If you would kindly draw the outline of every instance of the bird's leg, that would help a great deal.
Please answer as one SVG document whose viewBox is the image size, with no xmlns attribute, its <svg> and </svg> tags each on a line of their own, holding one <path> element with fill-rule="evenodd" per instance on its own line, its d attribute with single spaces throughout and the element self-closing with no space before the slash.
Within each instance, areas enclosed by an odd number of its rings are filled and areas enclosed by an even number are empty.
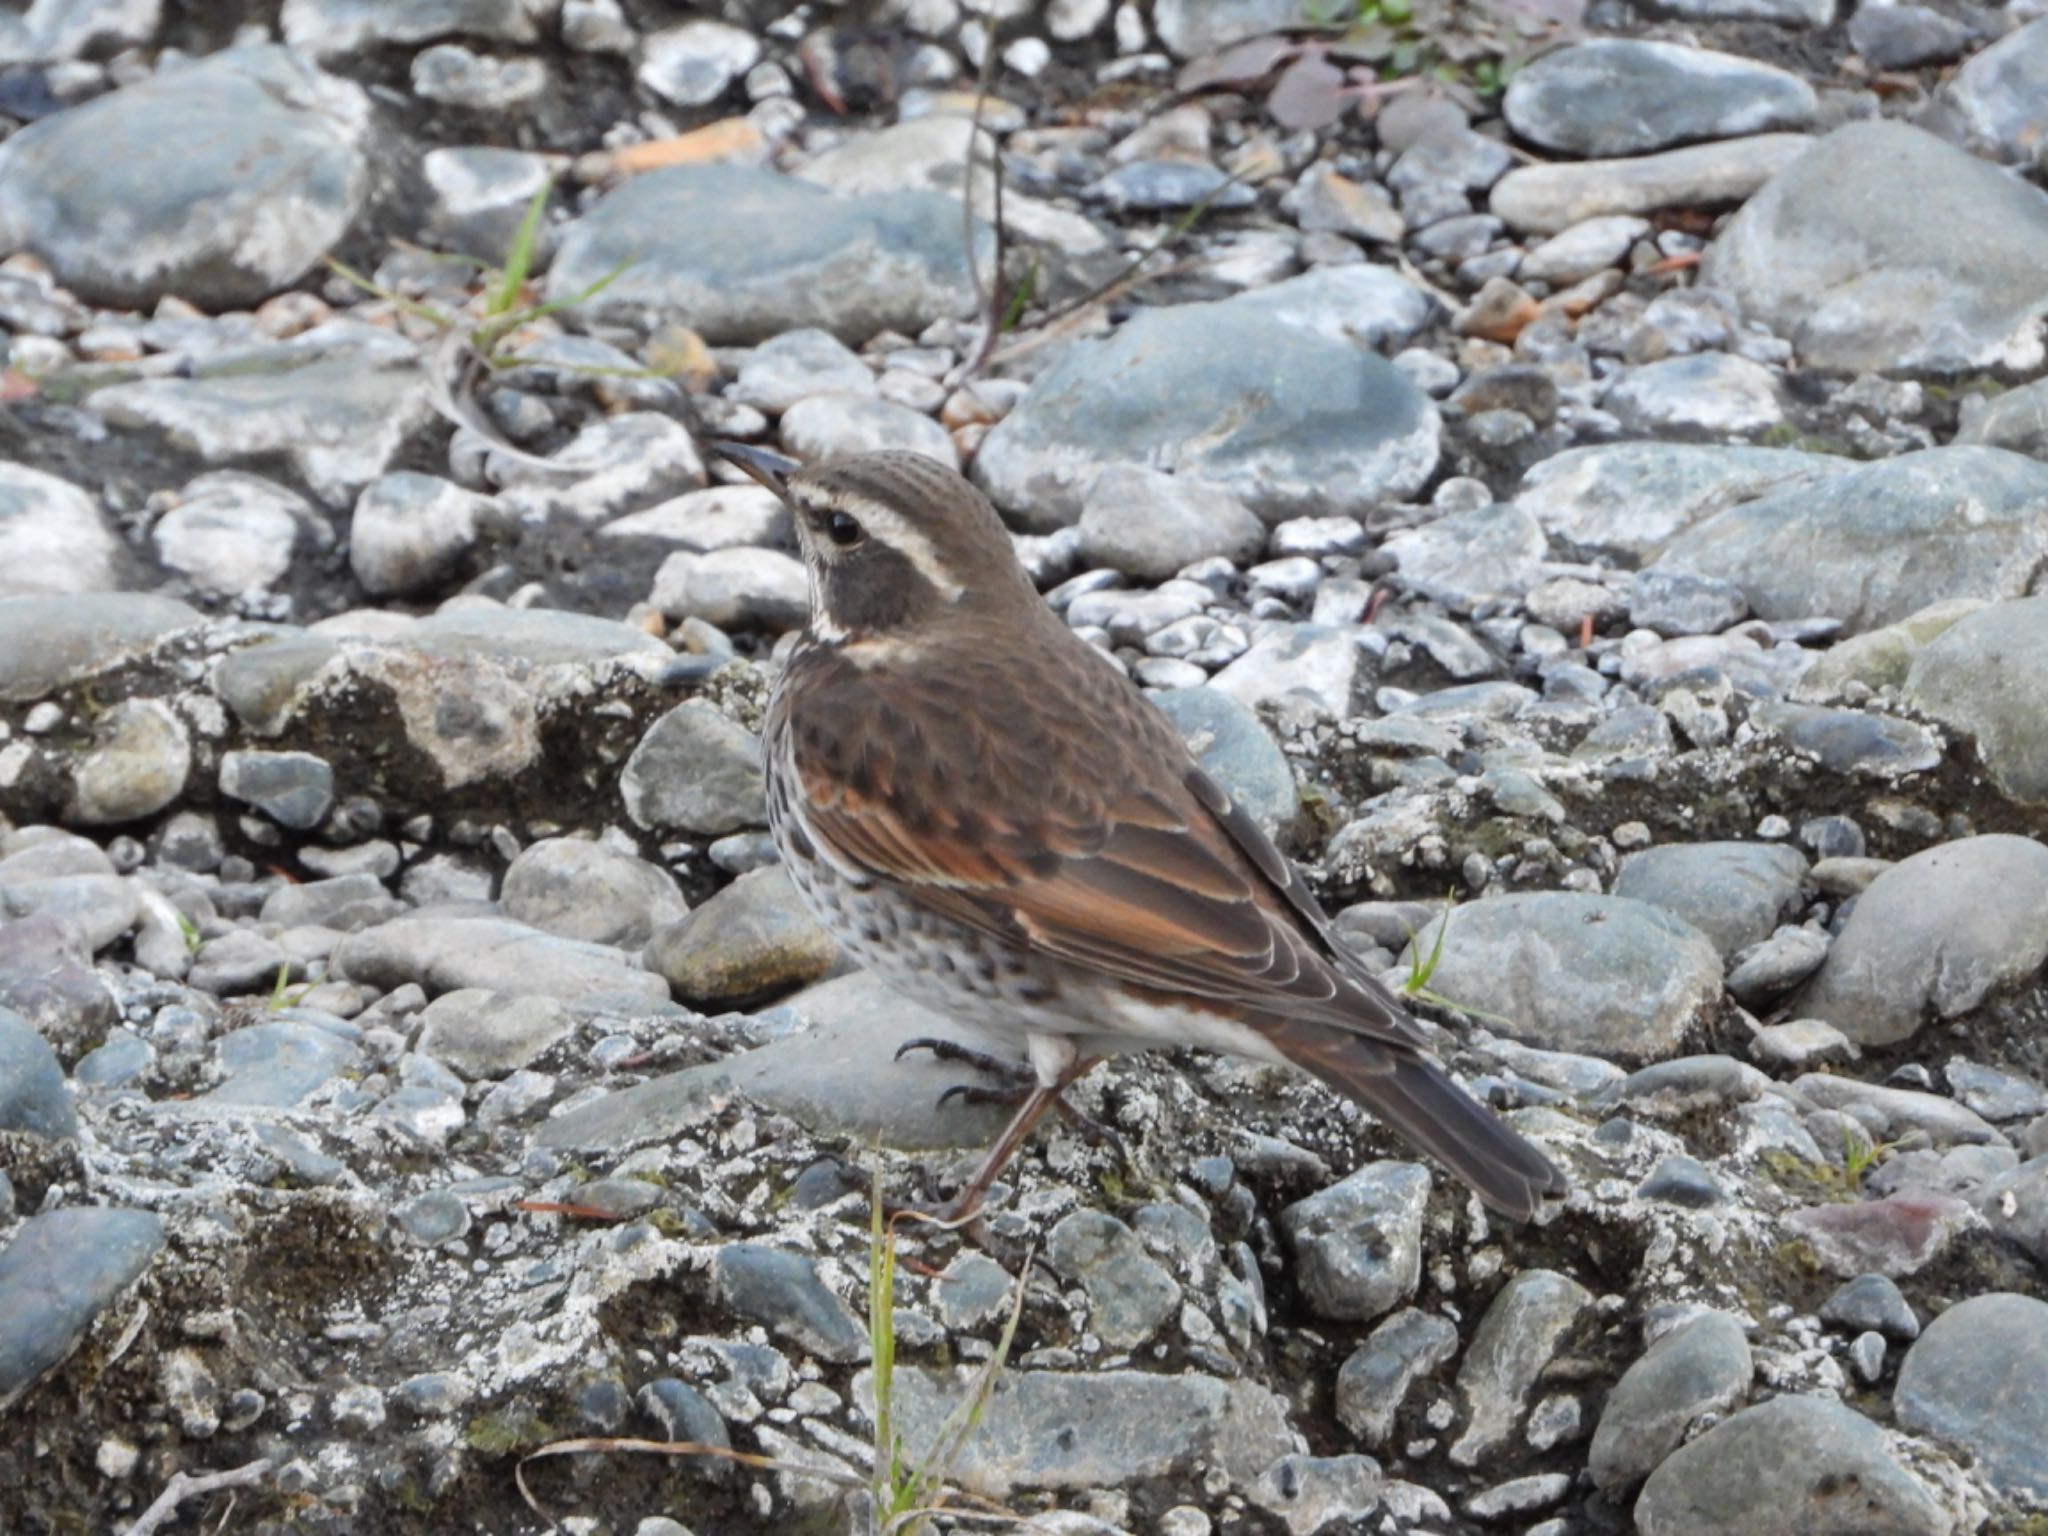
<svg viewBox="0 0 2048 1536">
<path fill-rule="evenodd" d="M 950 1198 L 934 1208 L 904 1207 L 897 1213 L 945 1226 L 961 1226 L 977 1219 L 982 1203 L 995 1180 L 1048 1110 L 1065 1107 L 1061 1096 L 1066 1088 L 1094 1064 L 1096 1059 L 1076 1056 L 1052 1084 L 1036 1082 L 1023 1096 L 1018 1109 L 971 1178 Z"/>
<path fill-rule="evenodd" d="M 941 1106 L 956 1099 L 967 1104 L 1023 1105 L 1040 1086 L 1037 1075 L 1030 1066 L 1011 1058 L 936 1037 L 919 1037 L 907 1041 L 896 1051 L 896 1060 L 913 1050 L 928 1050 L 936 1060 L 966 1064 L 1003 1081 L 1001 1088 L 974 1084 L 955 1084 L 942 1092 L 937 1102 Z M 1128 1162 L 1128 1154 L 1114 1131 L 1065 1100 L 1062 1087 L 1055 1090 L 1051 1107 L 1092 1146 L 1111 1146 Z"/>
</svg>

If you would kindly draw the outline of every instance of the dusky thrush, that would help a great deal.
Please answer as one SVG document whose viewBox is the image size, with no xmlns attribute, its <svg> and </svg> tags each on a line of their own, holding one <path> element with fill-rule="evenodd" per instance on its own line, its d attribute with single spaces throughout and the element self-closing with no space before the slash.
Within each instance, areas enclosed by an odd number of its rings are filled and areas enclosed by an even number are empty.
<svg viewBox="0 0 2048 1536">
<path fill-rule="evenodd" d="M 1265 833 L 1197 763 L 1172 724 L 1113 663 L 1071 632 L 1034 589 L 992 504 L 960 475 L 918 454 L 882 451 L 805 468 L 762 450 L 723 444 L 718 450 L 789 504 L 810 578 L 811 614 L 770 700 L 763 742 L 771 830 L 794 883 L 817 918 L 858 960 L 916 1003 L 1020 1043 L 1033 1075 L 1016 1114 L 975 1175 L 943 1208 L 955 1220 L 975 1212 L 998 1172 L 1065 1088 L 1107 1054 L 1146 1048 L 1197 1045 L 1305 1070 L 1359 1103 L 1451 1169 L 1497 1211 L 1524 1220 L 1566 1183 L 1547 1158 L 1446 1076 L 1403 1006 L 1341 945 L 1308 885 Z"/>
</svg>

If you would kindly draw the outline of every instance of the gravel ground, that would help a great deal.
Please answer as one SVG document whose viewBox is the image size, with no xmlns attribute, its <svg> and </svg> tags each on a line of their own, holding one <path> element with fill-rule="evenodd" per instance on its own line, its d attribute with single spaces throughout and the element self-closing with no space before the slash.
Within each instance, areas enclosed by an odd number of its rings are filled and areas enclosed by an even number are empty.
<svg viewBox="0 0 2048 1536">
<path fill-rule="evenodd" d="M 1076 1091 L 1122 1150 L 1053 1128 L 1005 1176 L 984 1243 L 911 1231 L 896 1246 L 893 1420 L 916 1459 L 1016 1328 L 980 1426 L 942 1470 L 947 1498 L 1049 1533 L 2038 1536 L 2048 1515 L 2048 158 L 2048 5 L 1793 0 L 1298 6 L 1290 0 L 898 0 L 789 7 L 766 0 L 296 0 L 229 7 L 39 0 L 0 27 L 0 1430 L 0 1532 L 684 1533 L 876 1532 L 869 1183 L 920 1198 L 971 1165 L 1002 1111 L 936 1099 L 963 1069 L 891 1058 L 901 1040 L 960 1029 L 891 998 L 807 919 L 766 838 L 757 729 L 805 591 L 785 511 L 702 453 L 712 434 L 812 458 L 902 446 L 964 469 L 1000 506 L 1046 599 L 1165 706 L 1211 771 L 1300 858 L 1351 943 L 1398 984 L 1443 933 L 1431 987 L 1445 1061 L 1569 1172 L 1570 1198 L 1513 1229 L 1307 1078 L 1198 1051 L 1113 1062 Z M 708 1443 L 768 1461 L 588 1450 L 526 1456 L 574 1439 Z"/>
</svg>

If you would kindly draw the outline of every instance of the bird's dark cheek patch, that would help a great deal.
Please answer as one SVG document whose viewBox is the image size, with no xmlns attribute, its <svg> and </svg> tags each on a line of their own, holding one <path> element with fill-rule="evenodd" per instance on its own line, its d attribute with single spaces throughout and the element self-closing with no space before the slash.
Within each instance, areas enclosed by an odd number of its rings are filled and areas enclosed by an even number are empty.
<svg viewBox="0 0 2048 1536">
<path fill-rule="evenodd" d="M 872 539 L 828 562 L 822 573 L 822 595 L 825 612 L 834 625 L 856 635 L 872 635 L 899 628 L 935 611 L 939 604 L 938 591 L 903 553 Z"/>
</svg>

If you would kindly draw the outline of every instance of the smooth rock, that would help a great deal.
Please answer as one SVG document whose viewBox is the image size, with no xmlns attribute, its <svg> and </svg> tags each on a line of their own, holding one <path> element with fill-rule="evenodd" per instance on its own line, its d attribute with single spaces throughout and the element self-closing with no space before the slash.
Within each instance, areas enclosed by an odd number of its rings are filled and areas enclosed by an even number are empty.
<svg viewBox="0 0 2048 1536">
<path fill-rule="evenodd" d="M 1913 707 L 1974 740 L 1979 758 L 2008 797 L 2027 804 L 2048 804 L 2048 595 L 1995 603 L 1962 617 L 1926 643 L 1914 657 L 1904 681 L 1904 697 Z"/>
<path fill-rule="evenodd" d="M 1768 938 L 1782 919 L 1797 908 L 1807 865 L 1799 850 L 1780 843 L 1707 842 L 1666 844 L 1625 856 L 1615 881 L 1613 895 L 1646 902 L 1685 920 L 1707 936 L 1724 956 Z"/>
<path fill-rule="evenodd" d="M 529 1066 L 574 1030 L 574 1023 L 564 1005 L 552 997 L 514 995 L 486 989 L 469 988 L 447 992 L 431 1001 L 419 1015 L 421 1026 L 416 1048 L 422 1054 L 447 1065 L 464 1078 L 472 1081 L 502 1078 Z"/>
<path fill-rule="evenodd" d="M 0 463 L 0 611 L 9 599 L 104 591 L 120 586 L 121 546 L 93 497 L 63 478 L 14 463 Z"/>
<path fill-rule="evenodd" d="M 809 614 L 808 580 L 802 562 L 780 551 L 745 547 L 725 547 L 700 554 L 684 551 L 671 555 L 658 569 L 648 601 L 668 618 L 698 619 L 723 629 L 759 628 L 781 630 L 802 626 Z"/>
<path fill-rule="evenodd" d="M 1995 990 L 2036 975 L 2048 959 L 2048 846 L 2009 834 L 1992 834 L 1939 845 L 1891 867 L 1864 891 L 1814 981 L 1799 1000 L 1800 1011 L 1830 1022 L 1859 1044 L 1888 1044 L 1911 1038 L 1929 1018 L 1949 1019 L 1970 1012 Z"/>
<path fill-rule="evenodd" d="M 756 342 L 797 327 L 817 326 L 853 343 L 889 328 L 915 333 L 939 315 L 967 316 L 975 304 L 957 201 L 934 191 L 835 197 L 804 181 L 763 171 L 707 164 L 659 169 L 633 177 L 604 198 L 564 233 L 544 289 L 549 300 L 571 298 L 623 264 L 619 277 L 575 311 L 587 320 L 628 320 L 647 315 L 676 318 L 713 344 Z M 986 270 L 992 236 L 977 227 L 975 259 Z"/>
<path fill-rule="evenodd" d="M 295 1106 L 360 1063 L 361 1051 L 346 1038 L 319 1025 L 288 1018 L 246 1025 L 221 1036 L 216 1048 L 224 1080 L 201 1097 L 210 1105 L 285 1108 Z"/>
<path fill-rule="evenodd" d="M 1669 1055 L 1690 1027 L 1719 1005 L 1722 963 L 1711 941 L 1690 924 L 1642 902 L 1575 891 L 1510 894 L 1462 905 L 1452 911 L 1431 989 L 1446 998 L 1508 1016 L 1514 1023 L 1500 1031 L 1533 1044 L 1636 1064 Z"/>
<path fill-rule="evenodd" d="M 1810 126 L 1819 109 L 1814 89 L 1794 74 L 1744 58 L 1707 49 L 1638 39 L 1598 38 L 1545 53 L 1515 75 L 1503 97 L 1502 112 L 1517 135 L 1544 148 L 1589 158 L 1635 155 L 1692 142 Z"/>
<path fill-rule="evenodd" d="M 1777 373 L 1746 358 L 1712 351 L 1658 360 L 1625 371 L 1601 398 L 1601 405 L 1631 431 L 1644 435 L 1686 439 L 1723 439 L 1758 435 L 1782 423 L 1785 414 Z"/>
<path fill-rule="evenodd" d="M 384 475 L 368 485 L 357 499 L 350 524 L 350 567 L 366 592 L 373 596 L 409 596 L 431 591 L 452 576 L 473 547 L 491 506 L 486 499 L 439 477 L 409 470 Z"/>
<path fill-rule="evenodd" d="M 1376 354 L 1284 324 L 1240 300 L 1141 310 L 1104 340 L 1078 342 L 1063 351 L 1011 412 L 989 432 L 975 459 L 973 477 L 994 501 L 1033 531 L 1048 531 L 1077 521 L 1089 488 L 1105 467 L 1131 463 L 1203 480 L 1231 491 L 1270 523 L 1296 516 L 1363 512 L 1382 500 L 1410 495 L 1424 484 L 1438 461 L 1438 417 L 1428 398 Z"/>
<path fill-rule="evenodd" d="M 283 826 L 298 830 L 310 830 L 323 820 L 334 804 L 334 770 L 326 760 L 306 752 L 241 751 L 224 754 L 219 765 L 221 794 L 259 809 Z"/>
<path fill-rule="evenodd" d="M 1046 1237 L 1045 1258 L 1063 1279 L 1080 1285 L 1090 1299 L 1089 1330 L 1111 1349 L 1132 1349 L 1142 1344 L 1179 1310 L 1182 1291 L 1168 1271 L 1151 1258 L 1130 1228 L 1106 1212 L 1082 1209 L 1063 1218 Z"/>
<path fill-rule="evenodd" d="M 363 487 L 382 474 L 415 433 L 435 419 L 416 349 L 402 339 L 346 321 L 287 340 L 214 354 L 194 377 L 155 377 L 114 384 L 89 395 L 92 406 L 120 429 L 161 431 L 176 445 L 209 463 L 226 464 L 284 456 L 317 497 L 330 507 L 347 507 Z"/>
<path fill-rule="evenodd" d="M 213 54 L 28 125 L 0 147 L 0 248 L 33 250 L 80 298 L 118 308 L 147 309 L 166 295 L 217 308 L 254 305 L 300 278 L 349 228 L 371 189 L 365 143 L 370 125 L 370 100 L 357 85 L 320 72 L 287 48 L 260 43 Z"/>
<path fill-rule="evenodd" d="M 540 840 L 521 852 L 506 870 L 500 900 L 508 916 L 560 937 L 631 949 L 645 944 L 656 931 L 684 916 L 688 908 L 668 871 L 601 842 L 565 837 Z"/>
<path fill-rule="evenodd" d="M 1080 519 L 1081 557 L 1087 566 L 1110 568 L 1144 581 L 1162 582 L 1198 560 L 1219 556 L 1241 566 L 1253 561 L 1265 545 L 1266 525 L 1235 494 L 1197 479 L 1170 475 L 1132 465 L 1117 465 L 1104 469 L 1086 489 Z"/>
<path fill-rule="evenodd" d="M 866 393 L 813 393 L 786 410 L 780 424 L 781 440 L 790 454 L 806 462 L 822 462 L 863 453 L 897 450 L 919 453 L 955 470 L 959 467 L 959 453 L 946 429 L 931 417 L 890 400 L 876 398 Z"/>
<path fill-rule="evenodd" d="M 678 830 L 713 836 L 766 822 L 765 792 L 759 739 L 706 702 L 691 699 L 664 714 L 642 737 L 620 775 L 620 794 L 634 824 L 650 830 Z"/>
<path fill-rule="evenodd" d="M 1670 1456 L 1651 1477 L 1634 1511 L 1641 1536 L 1719 1536 L 1738 1529 L 1752 1536 L 1949 1536 L 1952 1521 L 1893 1457 L 1881 1431 L 1862 1415 L 1832 1399 L 1788 1394 L 1744 1410 Z"/>
<path fill-rule="evenodd" d="M 2039 317 L 2048 307 L 2048 277 L 2037 257 L 2048 232 L 2048 195 L 1921 130 L 1893 121 L 1871 121 L 1838 128 L 1776 176 L 1730 220 L 1705 253 L 1698 280 L 1734 295 L 1747 315 L 1764 321 L 1791 343 L 1807 366 L 1846 371 L 1964 372 L 1989 367 L 2037 368 L 2043 356 Z"/>
<path fill-rule="evenodd" d="M 717 1249 L 711 1266 L 720 1301 L 743 1318 L 760 1323 L 818 1358 L 838 1364 L 864 1360 L 870 1351 L 867 1333 L 842 1300 L 822 1284 L 811 1261 L 801 1254 L 756 1243 L 729 1243 Z"/>
<path fill-rule="evenodd" d="M 118 825 L 149 817 L 173 804 L 185 790 L 192 764 L 191 737 L 183 721 L 165 704 L 154 699 L 130 698 L 111 706 L 94 721 L 92 745 L 73 765 L 71 802 L 66 817 L 74 824 L 90 826 Z"/>
<path fill-rule="evenodd" d="M 647 965 L 668 981 L 679 999 L 698 1006 L 731 1005 L 822 979 L 842 959 L 838 944 L 807 911 L 784 867 L 778 864 L 744 873 L 695 909 L 655 930 L 646 948 Z"/>
<path fill-rule="evenodd" d="M 1906 1355 L 1894 1394 L 1893 1409 L 1902 1426 L 1967 1449 L 1979 1474 L 2004 1495 L 2048 1499 L 2048 1304 L 2033 1296 L 1992 1292 L 1963 1299 L 1934 1319 Z"/>
<path fill-rule="evenodd" d="M 1524 1269 L 1500 1288 L 1487 1308 L 1457 1373 L 1457 1385 L 1469 1412 L 1465 1431 L 1449 1448 L 1450 1461 L 1461 1467 L 1475 1467 L 1507 1444 L 1527 1407 L 1528 1396 L 1572 1327 L 1593 1302 L 1591 1294 L 1571 1279 L 1551 1270 Z"/>
<path fill-rule="evenodd" d="M 1706 1312 L 1659 1337 L 1627 1370 L 1609 1393 L 1591 1444 L 1587 1465 L 1595 1485 L 1603 1489 L 1621 1489 L 1650 1474 L 1683 1443 L 1688 1429 L 1703 1415 L 1724 1413 L 1744 1398 L 1755 1370 L 1741 1321 L 1724 1312 Z"/>
<path fill-rule="evenodd" d="M 520 996 L 551 996 L 572 1003 L 607 997 L 667 1001 L 668 985 L 661 977 L 641 969 L 615 949 L 554 937 L 522 924 L 498 918 L 412 916 L 348 936 L 334 949 L 330 975 L 388 989 L 414 981 L 433 995 L 465 988 L 495 989 Z"/>
<path fill-rule="evenodd" d="M 814 1026 L 753 1050 L 618 1091 L 558 1115 L 538 1130 L 537 1145 L 600 1152 L 621 1150 L 670 1138 L 701 1124 L 735 1094 L 792 1117 L 816 1135 L 848 1138 L 861 1146 L 877 1142 L 911 1151 L 946 1147 L 986 1148 L 1012 1114 L 1008 1107 L 951 1100 L 935 1109 L 940 1093 L 964 1079 L 960 1065 L 933 1061 L 922 1051 L 897 1060 L 895 1052 L 910 1039 L 939 1037 L 1018 1060 L 1016 1042 L 920 1009 L 868 974 L 842 976 L 796 995 L 787 1007 Z"/>
<path fill-rule="evenodd" d="M 1250 708 L 1230 693 L 1211 687 L 1157 689 L 1149 697 L 1171 719 L 1202 767 L 1238 805 L 1244 808 L 1270 835 L 1278 836 L 1295 824 L 1301 811 L 1300 794 L 1288 757 Z"/>
<path fill-rule="evenodd" d="M 0 1131 L 23 1131 L 51 1140 L 66 1140 L 76 1136 L 78 1125 L 61 1066 L 50 1046 L 25 1017 L 10 1008 L 0 1007 Z"/>
<path fill-rule="evenodd" d="M 0 1412 L 12 1406 L 32 1385 L 63 1362 L 76 1347 L 95 1318 L 143 1274 L 163 1242 L 162 1220 L 154 1213 L 98 1206 L 65 1206 L 29 1217 L 0 1254 Z"/>
<path fill-rule="evenodd" d="M 2048 42 L 2048 18 L 2036 13 L 2034 18 L 1973 55 L 1950 77 L 1941 93 L 1941 105 L 1959 121 L 1968 139 L 1987 148 L 1997 159 L 2021 165 L 2038 164 L 2044 138 L 2048 138 Z"/>
<path fill-rule="evenodd" d="M 1512 504 L 1491 504 L 1452 513 L 1415 529 L 1401 529 L 1388 536 L 1381 547 L 1396 560 L 1402 584 L 1457 611 L 1466 612 L 1491 599 L 1523 595 L 1539 578 L 1539 565 L 1548 548 L 1541 529 L 1530 515 Z"/>
<path fill-rule="evenodd" d="M 1552 235 L 1589 218 L 1613 214 L 1648 215 L 1667 208 L 1723 206 L 1742 202 L 1803 153 L 1813 141 L 1799 134 L 1764 134 L 1629 158 L 1524 166 L 1506 173 L 1491 189 L 1489 207 L 1515 230 Z"/>
<path fill-rule="evenodd" d="M 1653 559 L 1670 540 L 1695 523 L 1779 489 L 1795 493 L 1855 467 L 1853 462 L 1826 455 L 1757 447 L 1645 442 L 1605 444 L 1569 449 L 1539 462 L 1526 475 L 1515 504 L 1577 554 L 1641 563 Z"/>
<path fill-rule="evenodd" d="M 1802 1207 L 1786 1213 L 1780 1220 L 1787 1231 L 1810 1245 L 1815 1260 L 1830 1273 L 1846 1276 L 1874 1273 L 1895 1277 L 1914 1274 L 1946 1253 L 1956 1235 L 1975 1219 L 1969 1204 L 1949 1195 L 1900 1195 L 1880 1200 Z"/>
<path fill-rule="evenodd" d="M 2048 466 L 1997 449 L 1948 446 L 1854 467 L 1814 484 L 1779 489 L 1692 525 L 1669 542 L 1654 569 L 1724 579 L 1741 588 L 1759 617 L 1776 620 L 1824 615 L 1841 621 L 1848 635 L 1900 621 L 1935 602 L 1969 596 L 1987 600 L 2024 595 L 2039 563 L 2048 557 L 2048 530 L 2033 513 L 2048 492 Z M 1785 558 L 1794 544 L 1801 558 Z"/>
<path fill-rule="evenodd" d="M 1336 1413 L 1340 1422 L 1366 1446 L 1377 1448 L 1389 1440 L 1403 1405 L 1415 1383 L 1429 1376 L 1454 1356 L 1459 1343 L 1456 1328 L 1448 1319 L 1409 1307 L 1385 1319 L 1345 1361 L 1338 1374 L 1335 1390 Z"/>
</svg>

